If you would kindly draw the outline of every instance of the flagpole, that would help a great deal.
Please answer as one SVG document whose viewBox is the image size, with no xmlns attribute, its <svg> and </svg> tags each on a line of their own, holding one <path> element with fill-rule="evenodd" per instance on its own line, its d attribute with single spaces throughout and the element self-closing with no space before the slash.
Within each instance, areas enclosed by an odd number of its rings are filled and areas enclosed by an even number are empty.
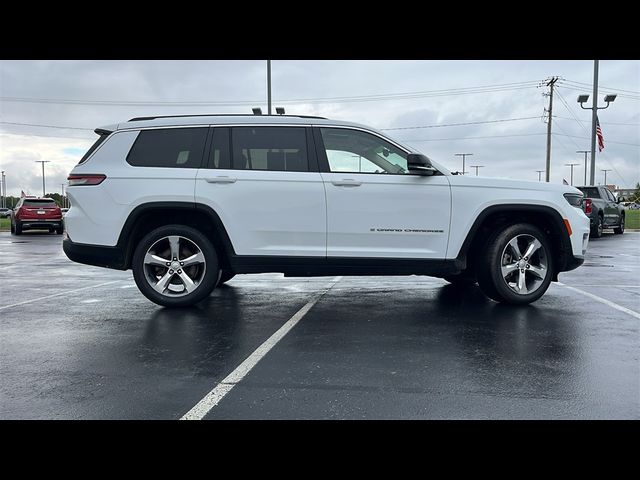
<svg viewBox="0 0 640 480">
<path fill-rule="evenodd" d="M 598 90 L 598 77 L 599 61 L 594 59 L 593 95 L 592 119 L 591 148 L 590 185 L 595 185 L 595 175 L 596 145 L 596 131 L 597 111 L 598 109 L 597 104 L 598 96 L 597 98 Z"/>
</svg>

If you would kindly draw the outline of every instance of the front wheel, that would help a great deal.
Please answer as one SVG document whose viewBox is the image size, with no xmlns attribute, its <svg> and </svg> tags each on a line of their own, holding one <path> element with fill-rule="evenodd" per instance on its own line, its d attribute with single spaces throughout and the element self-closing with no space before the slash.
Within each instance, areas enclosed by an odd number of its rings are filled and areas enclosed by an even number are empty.
<svg viewBox="0 0 640 480">
<path fill-rule="evenodd" d="M 617 234 L 622 234 L 624 233 L 625 225 L 625 216 L 621 216 L 620 224 L 619 227 L 615 228 L 614 229 L 614 233 Z"/>
<path fill-rule="evenodd" d="M 192 305 L 207 297 L 215 287 L 218 279 L 218 260 L 216 251 L 210 241 L 196 229 L 182 225 L 170 225 L 155 229 L 144 237 L 138 244 L 132 259 L 132 267 L 134 279 L 141 292 L 150 300 L 157 304 L 167 307 L 182 307 Z"/>
<path fill-rule="evenodd" d="M 488 239 L 483 252 L 478 252 L 480 256 L 477 272 L 478 282 L 481 289 L 486 295 L 495 300 L 500 302 L 518 305 L 529 304 L 540 298 L 547 290 L 550 284 L 554 267 L 551 247 L 546 235 L 538 228 L 531 224 L 521 223 L 506 228 L 497 232 Z"/>
</svg>

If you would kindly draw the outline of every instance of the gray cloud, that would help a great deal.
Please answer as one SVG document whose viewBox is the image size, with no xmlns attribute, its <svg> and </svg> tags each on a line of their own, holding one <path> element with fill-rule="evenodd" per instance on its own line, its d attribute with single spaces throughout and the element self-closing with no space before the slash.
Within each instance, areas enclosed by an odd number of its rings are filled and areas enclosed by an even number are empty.
<svg viewBox="0 0 640 480">
<path fill-rule="evenodd" d="M 265 61 L 1 61 L 0 66 L 0 96 L 115 101 L 252 101 L 266 110 Z M 573 81 L 591 83 L 593 65 L 591 61 L 273 61 L 273 86 L 274 106 L 281 100 L 372 95 L 460 88 L 540 80 L 556 74 Z M 0 121 L 80 127 L 90 130 L 65 130 L 0 124 L 0 168 L 6 170 L 9 194 L 18 194 L 23 187 L 40 194 L 42 181 L 37 159 L 52 160 L 47 165 L 47 183 L 57 192 L 81 154 L 69 154 L 74 147 L 85 151 L 94 140 L 93 128 L 143 115 L 195 113 L 250 113 L 250 106 L 133 106 L 52 104 L 0 101 Z M 541 116 L 548 100 L 541 95 L 547 88 L 530 88 L 482 93 L 362 102 L 308 102 L 285 105 L 288 114 L 311 114 L 354 121 L 380 128 L 387 128 Z M 389 135 L 410 144 L 454 170 L 462 168 L 457 152 L 474 152 L 470 164 L 485 165 L 480 174 L 534 180 L 545 162 L 546 126 L 539 118 L 511 122 L 409 130 L 389 130 Z M 601 168 L 614 168 L 607 178 L 620 186 L 632 186 L 640 180 L 640 147 L 613 142 L 640 143 L 640 101 L 620 96 L 609 109 L 599 113 L 607 148 L 598 158 L 596 179 L 602 180 Z M 558 98 L 554 103 L 554 129 L 551 178 L 554 183 L 570 177 L 565 163 L 583 161 L 574 150 L 589 149 L 589 139 L 562 136 L 589 137 L 590 116 L 574 101 L 578 92 L 565 85 L 558 90 L 574 114 L 584 121 L 584 130 Z M 600 85 L 634 91 L 640 91 L 640 61 L 600 61 Z M 574 171 L 575 178 L 582 178 L 582 166 Z"/>
</svg>

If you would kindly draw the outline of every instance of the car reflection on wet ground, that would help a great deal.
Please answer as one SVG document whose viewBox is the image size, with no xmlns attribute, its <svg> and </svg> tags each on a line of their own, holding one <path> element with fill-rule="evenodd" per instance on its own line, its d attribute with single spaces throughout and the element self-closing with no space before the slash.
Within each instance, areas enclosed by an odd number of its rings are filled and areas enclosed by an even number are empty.
<svg viewBox="0 0 640 480">
<path fill-rule="evenodd" d="M 205 419 L 289 419 L 626 418 L 640 418 L 640 233 L 608 234 L 591 241 L 584 267 L 560 275 L 561 284 L 554 284 L 540 301 L 525 307 L 504 306 L 487 299 L 476 287 L 461 290 L 439 279 L 424 277 L 356 277 L 286 278 L 279 274 L 239 275 L 198 305 L 184 310 L 164 309 L 149 302 L 137 291 L 130 273 L 73 264 L 62 254 L 60 237 L 32 232 L 17 238 L 0 231 L 0 276 L 4 279 L 0 307 L 0 376 L 0 418 L 179 419 L 195 406 L 313 298 L 326 291 L 290 331 L 275 344 L 203 415 Z"/>
</svg>

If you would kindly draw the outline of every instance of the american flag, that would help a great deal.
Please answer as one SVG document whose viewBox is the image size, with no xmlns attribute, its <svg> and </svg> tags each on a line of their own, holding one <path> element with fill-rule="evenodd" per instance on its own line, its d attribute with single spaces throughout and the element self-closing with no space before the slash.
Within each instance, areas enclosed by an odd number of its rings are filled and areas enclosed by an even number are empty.
<svg viewBox="0 0 640 480">
<path fill-rule="evenodd" d="M 598 141 L 598 147 L 600 153 L 604 148 L 604 141 L 602 131 L 600 126 L 598 117 L 596 115 L 596 133 Z"/>
</svg>

